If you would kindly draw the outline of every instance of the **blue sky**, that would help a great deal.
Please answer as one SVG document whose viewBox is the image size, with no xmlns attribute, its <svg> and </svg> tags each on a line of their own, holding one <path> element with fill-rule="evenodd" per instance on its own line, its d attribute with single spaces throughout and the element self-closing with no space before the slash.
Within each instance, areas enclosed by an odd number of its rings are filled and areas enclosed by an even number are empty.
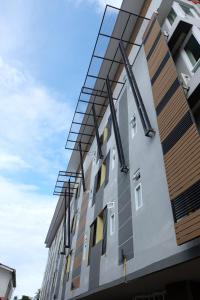
<svg viewBox="0 0 200 300">
<path fill-rule="evenodd" d="M 68 155 L 64 147 L 78 95 L 84 79 L 98 30 L 104 6 L 108 3 L 119 6 L 122 0 L 61 0 L 57 1 L 53 0 L 0 0 L 0 108 L 0 254 L 0 262 L 17 269 L 17 288 L 14 294 L 20 296 L 24 294 L 33 296 L 36 290 L 40 288 L 47 257 L 47 251 L 44 246 L 44 239 L 58 198 L 53 198 L 52 193 L 58 171 L 66 167 Z"/>
</svg>

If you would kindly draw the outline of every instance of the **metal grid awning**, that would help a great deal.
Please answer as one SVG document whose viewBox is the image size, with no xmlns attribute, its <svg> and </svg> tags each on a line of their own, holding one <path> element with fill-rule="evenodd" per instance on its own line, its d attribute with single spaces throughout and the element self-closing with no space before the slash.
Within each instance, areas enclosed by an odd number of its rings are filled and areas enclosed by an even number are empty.
<svg viewBox="0 0 200 300">
<path fill-rule="evenodd" d="M 75 195 L 78 187 L 79 182 L 77 180 L 81 179 L 82 178 L 82 174 L 80 173 L 63 171 L 59 171 L 53 194 L 53 195 L 64 196 L 67 192 L 67 196 L 70 194 L 71 197 Z M 70 184 L 70 190 L 69 187 L 69 182 Z"/>
<path fill-rule="evenodd" d="M 82 152 L 84 153 L 88 152 L 95 136 L 95 129 L 92 111 L 92 106 L 95 105 L 98 125 L 100 124 L 108 105 L 108 97 L 106 85 L 106 79 L 109 78 L 113 90 L 115 89 L 113 100 L 117 101 L 119 98 L 123 89 L 126 80 L 120 81 L 114 79 L 120 65 L 123 65 L 121 53 L 119 49 L 119 42 L 122 41 L 126 49 L 128 46 L 135 47 L 135 55 L 133 58 L 133 63 L 141 47 L 141 43 L 131 42 L 132 31 L 137 20 L 140 19 L 148 23 L 149 19 L 138 15 L 131 12 L 108 5 L 107 5 L 105 9 L 100 27 L 95 44 L 83 86 L 81 89 L 77 104 L 68 136 L 65 148 L 74 152 L 79 151 L 78 145 L 81 143 Z M 79 163 L 79 155 L 74 154 L 77 167 Z"/>
</svg>

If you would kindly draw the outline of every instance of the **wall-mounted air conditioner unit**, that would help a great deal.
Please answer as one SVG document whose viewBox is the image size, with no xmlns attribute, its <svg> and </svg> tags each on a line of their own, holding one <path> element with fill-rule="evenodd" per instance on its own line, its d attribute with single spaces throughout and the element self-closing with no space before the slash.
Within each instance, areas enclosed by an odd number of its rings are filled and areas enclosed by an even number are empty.
<svg viewBox="0 0 200 300">
<path fill-rule="evenodd" d="M 163 34 L 166 38 L 168 41 L 169 33 L 169 32 L 165 30 L 164 30 Z"/>
<path fill-rule="evenodd" d="M 184 90 L 186 94 L 187 94 L 190 88 L 189 86 L 190 76 L 186 74 L 182 73 L 181 73 L 179 77 L 180 81 L 180 83 L 181 83 Z"/>
</svg>

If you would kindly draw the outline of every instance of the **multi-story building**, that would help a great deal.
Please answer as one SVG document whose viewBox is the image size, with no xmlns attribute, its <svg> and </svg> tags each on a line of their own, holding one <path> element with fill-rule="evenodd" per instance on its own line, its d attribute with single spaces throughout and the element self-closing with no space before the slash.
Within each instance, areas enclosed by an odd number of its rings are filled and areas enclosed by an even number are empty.
<svg viewBox="0 0 200 300">
<path fill-rule="evenodd" d="M 144 0 L 124 0 L 120 10 L 107 5 L 103 18 L 85 81 L 80 94 L 66 146 L 73 151 L 66 171 L 60 171 L 54 193 L 60 196 L 45 242 L 49 250 L 49 255 L 41 292 L 41 300 L 94 299 L 133 299 L 137 300 L 158 299 L 200 299 L 200 138 L 199 134 L 200 118 L 200 11 L 198 1 Z"/>
<path fill-rule="evenodd" d="M 9 267 L 0 263 L 0 300 L 10 300 L 14 289 L 16 286 L 16 273 L 15 269 Z"/>
</svg>

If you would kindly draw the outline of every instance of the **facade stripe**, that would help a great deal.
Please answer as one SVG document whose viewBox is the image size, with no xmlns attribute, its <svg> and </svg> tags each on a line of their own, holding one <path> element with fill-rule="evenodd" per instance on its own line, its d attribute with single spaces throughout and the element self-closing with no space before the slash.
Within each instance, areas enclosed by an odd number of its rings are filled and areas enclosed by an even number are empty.
<svg viewBox="0 0 200 300">
<path fill-rule="evenodd" d="M 159 76 L 162 70 L 168 61 L 170 57 L 171 57 L 169 52 L 168 51 L 162 61 L 157 70 L 153 76 L 151 80 L 151 84 L 153 85 Z"/>
<path fill-rule="evenodd" d="M 118 165 L 118 220 L 119 224 L 118 231 L 118 242 L 119 260 L 119 264 L 124 264 L 124 256 L 127 261 L 134 257 L 133 238 L 132 212 L 130 181 L 130 174 L 122 174 L 120 167 Z M 129 132 L 129 126 L 128 121 L 126 117 L 128 114 L 127 90 L 125 89 L 123 94 L 120 99 L 119 104 L 119 110 L 120 112 L 118 117 L 119 119 L 119 125 L 121 138 L 124 149 L 124 153 L 127 165 L 129 164 L 129 138 L 128 140 Z M 128 207 L 130 209 L 125 209 Z"/>
<path fill-rule="evenodd" d="M 158 42 L 159 42 L 162 35 L 161 31 L 160 31 L 153 44 L 152 48 L 150 50 L 148 56 L 147 54 L 147 59 L 148 61 L 151 57 L 153 53 L 157 46 Z"/>
<path fill-rule="evenodd" d="M 145 38 L 143 42 L 145 44 L 150 35 L 152 31 L 152 29 L 157 19 L 155 16 L 154 19 L 153 19 L 151 24 L 149 28 Z"/>
<path fill-rule="evenodd" d="M 164 108 L 171 99 L 176 91 L 180 86 L 180 84 L 178 78 L 176 78 L 176 79 L 171 86 L 164 96 L 159 103 L 156 108 L 157 117 L 160 113 L 161 113 Z"/>
<path fill-rule="evenodd" d="M 162 145 L 164 156 L 177 142 L 187 131 L 193 124 L 191 116 L 189 111 L 188 111 L 181 120 L 171 132 L 165 139 L 162 143 Z"/>
</svg>

